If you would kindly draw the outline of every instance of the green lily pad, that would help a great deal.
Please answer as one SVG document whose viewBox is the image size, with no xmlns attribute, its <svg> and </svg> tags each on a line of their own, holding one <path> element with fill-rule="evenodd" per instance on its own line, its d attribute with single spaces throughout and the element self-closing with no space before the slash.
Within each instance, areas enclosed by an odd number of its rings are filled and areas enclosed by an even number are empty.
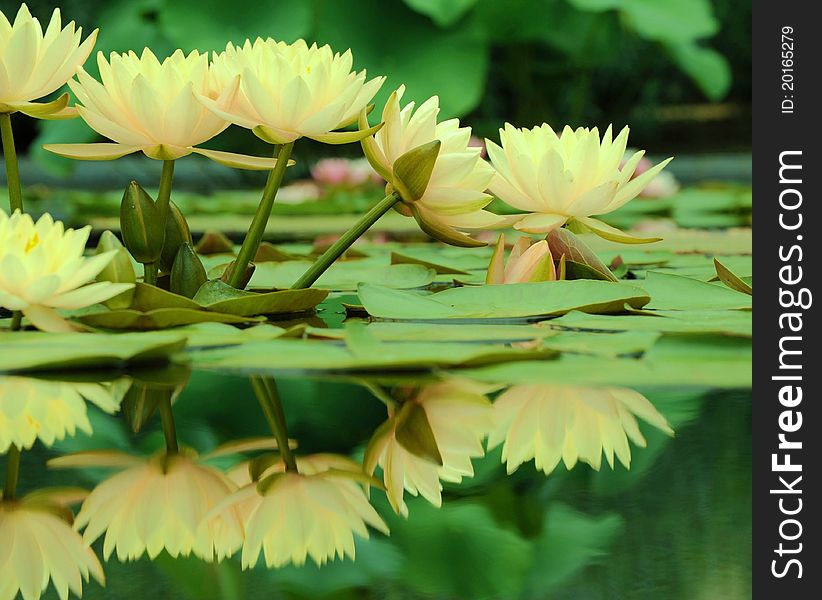
<svg viewBox="0 0 822 600">
<path fill-rule="evenodd" d="M 372 316 L 388 319 L 410 319 L 427 320 L 450 319 L 479 319 L 541 317 L 564 314 L 572 310 L 597 313 L 616 313 L 624 311 L 625 304 L 637 309 L 643 307 L 649 300 L 648 296 L 642 289 L 623 283 L 586 280 L 574 280 L 455 288 L 428 295 L 391 289 L 366 283 L 359 286 L 358 295 L 364 307 Z"/>
<path fill-rule="evenodd" d="M 565 353 L 589 354 L 600 356 L 614 356 L 640 354 L 650 349 L 655 343 L 661 334 L 649 331 L 630 331 L 614 333 L 601 333 L 585 331 L 563 331 L 543 341 L 543 346 Z"/>
<path fill-rule="evenodd" d="M 368 260 L 337 262 L 325 272 L 313 286 L 338 291 L 347 291 L 356 290 L 358 284 L 363 282 L 378 283 L 392 288 L 405 289 L 424 287 L 433 281 L 436 273 L 433 269 L 417 264 L 384 265 Z M 288 261 L 258 264 L 248 287 L 276 288 L 287 289 L 312 265 L 312 261 Z"/>
<path fill-rule="evenodd" d="M 750 388 L 752 379 L 750 345 L 736 342 L 742 338 L 702 336 L 684 342 L 678 341 L 687 336 L 664 337 L 641 358 L 612 358 L 567 354 L 554 361 L 524 361 L 459 371 L 464 375 L 480 381 L 499 384 L 544 383 L 583 385 L 610 385 L 635 386 L 640 382 L 645 386 L 676 387 L 692 387 Z"/>
<path fill-rule="evenodd" d="M 703 282 L 692 278 L 651 271 L 647 275 L 646 280 L 637 283 L 651 296 L 651 300 L 645 308 L 649 310 L 715 310 L 719 309 L 732 310 L 752 310 L 752 299 L 749 295 L 721 286 Z"/>
<path fill-rule="evenodd" d="M 278 339 L 210 350 L 196 351 L 189 354 L 195 368 L 237 371 L 247 373 L 266 373 L 278 371 L 380 371 L 385 369 L 422 370 L 444 367 L 454 368 L 530 359 L 543 359 L 557 356 L 555 351 L 540 349 L 521 349 L 499 344 L 406 342 L 400 343 L 382 342 L 368 335 L 363 328 L 348 330 L 347 345 L 343 346 L 324 341 L 311 339 Z"/>
<path fill-rule="evenodd" d="M 537 326 L 563 329 L 567 328 L 603 331 L 647 331 L 674 334 L 675 333 L 698 333 L 752 337 L 752 311 L 698 310 L 690 311 L 654 311 L 654 315 L 596 315 L 573 311 L 561 317 L 541 323 Z"/>
<path fill-rule="evenodd" d="M 261 293 L 239 290 L 219 280 L 214 280 L 204 283 L 193 298 L 206 311 L 240 316 L 265 314 L 269 315 L 295 313 L 308 311 L 313 309 L 328 295 L 328 291 L 319 289 L 283 290 Z"/>
<path fill-rule="evenodd" d="M 366 325 L 368 332 L 379 341 L 440 343 L 445 342 L 519 342 L 535 340 L 556 335 L 555 331 L 535 325 L 507 325 L 489 324 L 478 326 L 461 324 L 386 322 L 374 322 Z M 318 338 L 344 340 L 347 335 L 344 329 L 324 329 L 309 327 L 307 331 L 309 336 Z"/>
<path fill-rule="evenodd" d="M 0 335 L 0 371 L 22 371 L 101 367 L 119 368 L 126 365 L 166 360 L 185 347 L 186 338 L 178 333 L 166 332 L 109 334 L 103 333 L 76 333 L 62 334 L 25 331 Z"/>
<path fill-rule="evenodd" d="M 138 330 L 147 331 L 205 322 L 226 323 L 245 323 L 262 320 L 257 317 L 246 317 L 230 314 L 225 314 L 201 309 L 175 308 L 161 308 L 144 312 L 128 309 L 95 312 L 77 317 L 79 321 L 89 326 L 107 329 L 122 330 Z"/>
<path fill-rule="evenodd" d="M 135 294 L 129 309 L 133 311 L 146 312 L 157 309 L 187 309 L 198 310 L 202 307 L 193 300 L 158 287 L 138 282 L 135 286 Z"/>
</svg>

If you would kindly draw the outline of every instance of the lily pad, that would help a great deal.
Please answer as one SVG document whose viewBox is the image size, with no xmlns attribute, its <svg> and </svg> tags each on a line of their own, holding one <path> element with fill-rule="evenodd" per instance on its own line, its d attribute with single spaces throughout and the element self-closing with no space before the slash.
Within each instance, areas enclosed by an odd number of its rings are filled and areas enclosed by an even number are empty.
<svg viewBox="0 0 822 600">
<path fill-rule="evenodd" d="M 490 324 L 479 327 L 461 324 L 386 322 L 374 322 L 366 325 L 368 332 L 379 341 L 436 343 L 445 342 L 523 342 L 556 335 L 555 331 L 535 325 L 507 325 Z M 341 329 L 322 329 L 310 327 L 307 331 L 309 336 L 318 338 L 342 340 L 346 338 L 346 331 Z"/>
<path fill-rule="evenodd" d="M 732 289 L 752 296 L 752 287 L 734 272 L 716 258 L 714 258 L 714 263 L 716 270 L 717 277 L 727 286 Z"/>
<path fill-rule="evenodd" d="M 647 304 L 646 309 L 667 310 L 714 310 L 718 309 L 733 310 L 752 310 L 752 300 L 751 296 L 725 287 L 704 282 L 687 277 L 651 271 L 643 282 L 637 282 L 651 297 L 651 301 Z"/>
<path fill-rule="evenodd" d="M 358 295 L 363 305 L 371 316 L 387 319 L 408 319 L 427 320 L 450 319 L 489 319 L 535 317 L 544 317 L 564 314 L 572 310 L 596 313 L 622 313 L 626 304 L 636 309 L 643 307 L 649 301 L 649 297 L 642 289 L 623 283 L 586 280 L 574 280 L 455 288 L 438 293 L 425 295 L 368 284 L 359 285 Z"/>
<path fill-rule="evenodd" d="M 213 280 L 207 282 L 200 288 L 193 299 L 208 312 L 222 313 L 240 316 L 251 315 L 271 315 L 304 312 L 314 309 L 328 294 L 328 290 L 313 289 L 291 290 L 281 290 L 264 293 L 250 292 L 243 290 L 239 290 L 219 280 Z"/>
<path fill-rule="evenodd" d="M 694 310 L 691 311 L 654 311 L 654 315 L 596 315 L 573 311 L 561 317 L 540 323 L 538 326 L 550 328 L 594 330 L 599 331 L 647 331 L 665 333 L 698 333 L 752 337 L 752 311 Z"/>
<path fill-rule="evenodd" d="M 190 356 L 195 368 L 236 371 L 246 373 L 264 373 L 284 371 L 381 371 L 386 369 L 409 370 L 425 370 L 444 367 L 454 368 L 530 359 L 544 359 L 556 356 L 556 352 L 551 350 L 523 349 L 497 344 L 405 342 L 401 343 L 383 342 L 355 330 L 356 335 L 349 332 L 346 347 L 325 341 L 308 339 L 278 339 L 262 342 L 255 342 L 233 347 L 191 352 Z"/>
<path fill-rule="evenodd" d="M 436 273 L 433 269 L 417 264 L 405 264 L 393 265 L 375 264 L 374 261 L 357 260 L 336 263 L 325 272 L 314 285 L 314 287 L 339 291 L 347 291 L 356 290 L 358 284 L 364 282 L 377 283 L 391 288 L 408 289 L 426 286 L 434 280 Z M 276 288 L 287 289 L 312 266 L 312 261 L 287 261 L 285 262 L 272 262 L 259 264 L 249 284 L 253 288 Z"/>
<path fill-rule="evenodd" d="M 162 329 L 184 325 L 209 322 L 222 323 L 245 323 L 262 320 L 257 317 L 246 317 L 209 311 L 201 309 L 175 308 L 162 308 L 144 312 L 128 309 L 95 312 L 77 317 L 82 323 L 93 327 L 118 330 L 140 330 L 144 331 Z"/>
<path fill-rule="evenodd" d="M 185 336 L 170 332 L 108 334 L 104 333 L 77 333 L 61 334 L 24 331 L 0 335 L 0 371 L 22 371 L 101 367 L 119 368 L 127 365 L 163 361 L 184 348 L 186 341 Z"/>
</svg>

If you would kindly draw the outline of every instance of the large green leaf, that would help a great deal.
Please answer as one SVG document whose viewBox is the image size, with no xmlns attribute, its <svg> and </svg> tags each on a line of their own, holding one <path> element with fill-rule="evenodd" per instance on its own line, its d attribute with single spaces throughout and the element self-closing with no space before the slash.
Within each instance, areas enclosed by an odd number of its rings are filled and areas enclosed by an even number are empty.
<svg viewBox="0 0 822 600">
<path fill-rule="evenodd" d="M 677 64 L 698 86 L 708 99 L 715 101 L 722 99 L 730 89 L 732 76 L 730 64 L 720 53 L 711 48 L 701 46 L 691 41 L 685 41 L 678 43 L 667 44 L 667 47 L 672 57 Z"/>
<path fill-rule="evenodd" d="M 373 322 L 366 326 L 369 334 L 382 341 L 435 343 L 442 342 L 519 342 L 539 339 L 556 335 L 555 331 L 535 325 L 484 324 L 479 326 L 460 324 L 389 322 Z M 309 327 L 308 334 L 313 337 L 342 340 L 346 338 L 347 331 L 339 329 L 324 329 Z"/>
<path fill-rule="evenodd" d="M 339 52 L 350 46 L 355 58 L 355 69 L 367 68 L 369 75 L 388 75 L 388 79 L 375 100 L 376 106 L 381 107 L 392 90 L 404 83 L 408 89 L 402 101 L 415 100 L 419 104 L 431 96 L 439 95 L 442 112 L 440 118 L 465 115 L 479 104 L 485 87 L 489 49 L 480 31 L 469 20 L 443 31 L 425 16 L 411 10 L 403 4 L 392 3 L 390 10 L 379 0 L 360 0 L 354 5 L 334 0 L 317 0 L 314 36 L 318 42 L 328 43 Z"/>
<path fill-rule="evenodd" d="M 194 49 L 223 51 L 228 41 L 241 45 L 246 38 L 271 37 L 279 41 L 292 42 L 308 34 L 311 26 L 312 4 L 304 0 L 261 0 L 255 3 L 252 10 L 238 10 L 238 6 L 223 0 L 173 0 L 165 2 L 158 16 L 160 28 L 171 41 L 186 52 Z M 341 52 L 346 48 L 334 48 Z"/>
<path fill-rule="evenodd" d="M 97 367 L 113 367 L 168 359 L 171 355 L 183 349 L 186 341 L 185 337 L 173 332 L 131 333 L 122 334 L 84 333 L 60 334 L 24 331 L 0 335 L 0 371 L 18 371 Z"/>
<path fill-rule="evenodd" d="M 433 269 L 417 264 L 402 264 L 392 265 L 376 264 L 372 261 L 358 260 L 340 262 L 332 265 L 313 286 L 338 291 L 355 291 L 359 283 L 378 283 L 391 288 L 406 289 L 426 286 L 433 281 L 436 273 Z M 284 262 L 268 262 L 257 264 L 249 286 L 254 287 L 287 289 L 311 267 L 312 261 L 286 261 Z"/>
<path fill-rule="evenodd" d="M 414 10 L 420 13 L 428 16 L 438 25 L 442 27 L 448 27 L 454 24 L 468 12 L 477 2 L 477 0 L 404 0 L 405 4 Z"/>
<path fill-rule="evenodd" d="M 502 384 L 537 383 L 560 383 L 582 385 L 597 385 L 707 387 L 745 388 L 751 386 L 751 342 L 743 338 L 677 335 L 662 337 L 641 359 L 623 358 L 608 358 L 566 354 L 554 361 L 527 361 L 489 366 L 462 372 L 467 376 L 483 381 Z"/>
<path fill-rule="evenodd" d="M 749 295 L 718 285 L 703 282 L 698 280 L 671 274 L 655 272 L 648 272 L 646 280 L 637 283 L 651 296 L 651 301 L 647 304 L 646 309 L 669 310 L 710 310 L 723 309 L 750 310 L 752 306 L 752 299 Z"/>
<path fill-rule="evenodd" d="M 209 322 L 218 323 L 247 323 L 263 319 L 251 316 L 247 317 L 189 308 L 160 308 L 144 312 L 130 309 L 125 309 L 95 312 L 76 317 L 81 322 L 92 327 L 115 330 L 137 330 L 144 331 L 157 330 L 184 325 Z"/>
<path fill-rule="evenodd" d="M 687 333 L 722 334 L 748 337 L 752 337 L 752 311 L 703 310 L 689 310 L 687 311 L 655 311 L 653 316 L 647 315 L 595 315 L 574 311 L 555 319 L 541 323 L 540 326 L 555 328 L 587 329 L 601 331 L 646 331 L 666 333 Z"/>
<path fill-rule="evenodd" d="M 480 319 L 534 317 L 558 315 L 574 310 L 599 313 L 611 313 L 622 312 L 626 304 L 639 309 L 648 302 L 648 297 L 641 289 L 627 284 L 586 280 L 575 280 L 456 288 L 428 295 L 390 289 L 375 285 L 363 284 L 359 286 L 358 295 L 368 313 L 376 317 L 390 319 Z"/>
<path fill-rule="evenodd" d="M 254 315 L 277 315 L 304 312 L 314 309 L 328 294 L 327 290 L 315 289 L 289 290 L 288 289 L 264 293 L 249 292 L 237 289 L 219 280 L 205 282 L 195 296 L 195 300 L 206 310 L 212 312 L 231 314 L 239 316 Z"/>
<path fill-rule="evenodd" d="M 269 341 L 253 342 L 239 346 L 191 352 L 190 357 L 194 366 L 198 368 L 257 373 L 280 371 L 335 371 L 356 370 L 367 371 L 393 369 L 422 370 L 440 367 L 461 367 L 509 361 L 552 357 L 554 351 L 521 349 L 498 344 L 452 343 L 435 344 L 420 342 L 388 343 L 373 339 L 366 343 L 361 342 L 344 347 L 326 341 L 278 338 Z"/>
</svg>

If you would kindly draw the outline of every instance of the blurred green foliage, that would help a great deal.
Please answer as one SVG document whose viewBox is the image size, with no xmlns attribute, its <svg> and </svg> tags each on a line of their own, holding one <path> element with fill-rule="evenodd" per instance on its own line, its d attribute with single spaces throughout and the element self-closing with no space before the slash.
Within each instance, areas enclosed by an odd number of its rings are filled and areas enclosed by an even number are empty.
<svg viewBox="0 0 822 600">
<path fill-rule="evenodd" d="M 228 2 L 222 0 L 58 0 L 66 19 L 74 18 L 87 28 L 100 27 L 97 49 L 103 52 L 137 50 L 149 45 L 160 57 L 176 49 L 221 50 L 229 40 L 240 44 L 246 37 L 267 36 L 289 41 L 300 38 L 329 44 L 338 51 L 351 47 L 357 68 L 366 68 L 372 75 L 387 74 L 389 79 L 375 100 L 379 106 L 400 83 L 407 84 L 407 99 L 419 101 L 439 93 L 444 116 L 466 117 L 480 135 L 492 136 L 504 120 L 527 126 L 545 121 L 555 125 L 635 122 L 643 108 L 727 98 L 749 104 L 750 76 L 750 3 L 743 0 L 470 0 L 359 0 L 350 3 L 331 0 L 261 0 L 257 2 Z M 41 123 L 35 149 L 45 142 L 91 139 L 95 136 L 81 121 Z M 31 0 L 30 9 L 42 19 L 47 19 L 55 0 Z M 17 2 L 2 0 L 0 6 L 6 14 L 16 12 Z M 86 66 L 96 72 L 93 58 Z"/>
</svg>

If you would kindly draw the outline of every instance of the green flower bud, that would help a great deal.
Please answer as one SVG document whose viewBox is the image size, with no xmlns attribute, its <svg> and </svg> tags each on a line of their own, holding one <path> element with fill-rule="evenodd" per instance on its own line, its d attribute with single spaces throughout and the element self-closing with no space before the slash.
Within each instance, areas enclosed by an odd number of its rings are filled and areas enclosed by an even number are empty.
<svg viewBox="0 0 822 600">
<path fill-rule="evenodd" d="M 199 289 L 208 279 L 205 269 L 196 253 L 195 252 L 191 243 L 187 242 L 180 246 L 172 266 L 170 278 L 170 291 L 192 299 Z"/>
<path fill-rule="evenodd" d="M 142 264 L 154 263 L 160 258 L 165 235 L 165 228 L 161 220 L 161 216 L 153 200 L 135 181 L 131 181 L 127 187 L 122 200 L 120 210 L 120 223 L 124 244 L 133 257 Z"/>
<path fill-rule="evenodd" d="M 173 201 L 170 201 L 168 217 L 165 224 L 165 238 L 160 259 L 160 269 L 165 272 L 170 272 L 176 258 L 178 251 L 183 244 L 188 243 L 193 243 L 190 229 L 183 214 Z"/>
</svg>

